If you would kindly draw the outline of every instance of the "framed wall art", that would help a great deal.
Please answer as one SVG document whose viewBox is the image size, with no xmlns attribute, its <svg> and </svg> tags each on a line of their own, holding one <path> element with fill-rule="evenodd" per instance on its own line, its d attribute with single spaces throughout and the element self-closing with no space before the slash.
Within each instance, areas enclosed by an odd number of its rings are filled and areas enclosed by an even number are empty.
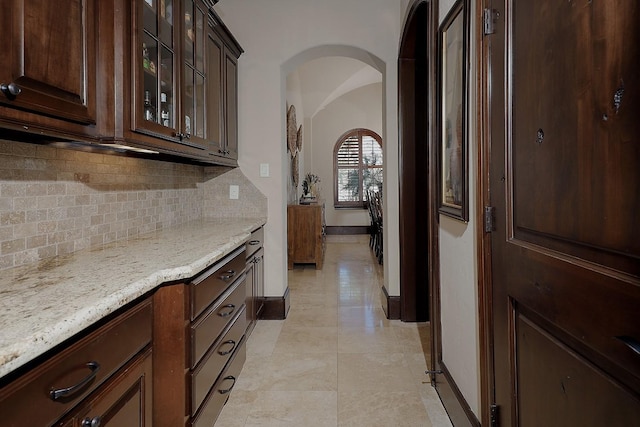
<svg viewBox="0 0 640 427">
<path fill-rule="evenodd" d="M 439 213 L 467 222 L 469 217 L 468 208 L 469 201 L 468 188 L 468 142 L 467 129 L 468 69 L 469 65 L 468 54 L 468 0 L 458 0 L 445 18 L 438 31 L 439 75 L 438 83 L 439 97 L 438 109 L 439 113 Z"/>
</svg>

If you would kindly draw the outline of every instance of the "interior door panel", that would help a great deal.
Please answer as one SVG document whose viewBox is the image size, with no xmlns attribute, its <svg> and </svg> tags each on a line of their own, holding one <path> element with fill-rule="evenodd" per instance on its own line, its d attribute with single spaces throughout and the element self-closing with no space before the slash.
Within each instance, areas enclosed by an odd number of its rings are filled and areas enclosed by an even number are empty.
<svg viewBox="0 0 640 427">
<path fill-rule="evenodd" d="M 504 0 L 491 2 L 502 18 L 490 42 L 490 137 L 491 141 L 490 180 L 491 203 L 496 209 L 497 230 L 491 236 L 495 402 L 500 408 L 500 424 L 528 426 L 625 426 L 640 422 L 640 348 L 640 308 L 640 119 L 640 6 L 633 0 L 608 1 Z"/>
</svg>

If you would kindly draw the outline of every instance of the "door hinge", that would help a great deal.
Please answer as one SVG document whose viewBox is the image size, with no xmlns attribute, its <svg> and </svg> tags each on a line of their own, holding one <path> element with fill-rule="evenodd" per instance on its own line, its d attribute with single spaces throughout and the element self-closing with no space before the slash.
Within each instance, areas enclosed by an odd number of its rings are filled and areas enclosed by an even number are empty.
<svg viewBox="0 0 640 427">
<path fill-rule="evenodd" d="M 486 233 L 490 233 L 496 230 L 495 217 L 495 207 L 489 206 L 485 206 L 484 215 L 484 230 Z"/>
<path fill-rule="evenodd" d="M 495 24 L 500 14 L 494 9 L 485 8 L 483 11 L 483 19 L 484 35 L 490 35 L 495 33 Z"/>
<path fill-rule="evenodd" d="M 499 416 L 498 418 L 499 412 L 499 406 L 495 404 L 491 404 L 490 407 L 490 426 L 493 427 L 498 427 L 499 423 Z"/>
</svg>

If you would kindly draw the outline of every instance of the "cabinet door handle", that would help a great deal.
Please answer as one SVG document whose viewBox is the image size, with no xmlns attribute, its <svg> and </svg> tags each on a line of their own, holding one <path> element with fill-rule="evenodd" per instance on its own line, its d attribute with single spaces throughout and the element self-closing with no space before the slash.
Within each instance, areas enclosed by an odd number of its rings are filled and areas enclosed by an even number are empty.
<svg viewBox="0 0 640 427">
<path fill-rule="evenodd" d="M 236 272 L 233 270 L 229 270 L 225 272 L 227 274 L 223 274 L 219 276 L 220 279 L 224 281 L 226 281 L 230 279 L 235 276 Z"/>
<path fill-rule="evenodd" d="M 224 380 L 232 380 L 233 382 L 231 386 L 227 389 L 220 389 L 218 390 L 220 394 L 225 394 L 229 393 L 233 389 L 235 385 L 236 379 L 234 376 L 228 376 L 223 379 Z"/>
<path fill-rule="evenodd" d="M 235 310 L 235 305 L 233 304 L 227 304 L 222 307 L 222 309 L 223 309 L 227 308 L 231 310 L 226 312 L 220 312 L 220 310 L 217 314 L 221 317 L 227 317 L 231 315 L 232 315 Z"/>
<path fill-rule="evenodd" d="M 250 246 L 251 245 L 256 245 L 260 244 L 260 240 L 252 240 L 248 242 Z"/>
<path fill-rule="evenodd" d="M 228 340 L 224 342 L 220 344 L 220 345 L 218 348 L 218 354 L 222 356 L 228 355 L 229 354 L 234 350 L 236 343 L 234 340 Z M 225 345 L 231 345 L 231 347 L 229 350 L 225 351 L 220 350 L 221 347 Z"/>
<path fill-rule="evenodd" d="M 640 355 L 640 342 L 634 338 L 629 336 L 616 336 L 615 338 L 621 341 L 630 349 L 636 353 Z"/>
<path fill-rule="evenodd" d="M 91 372 L 83 379 L 78 383 L 70 387 L 52 390 L 50 392 L 50 397 L 54 402 L 62 398 L 66 398 L 71 396 L 83 388 L 96 377 L 98 370 L 99 372 L 100 367 L 99 363 L 94 361 L 90 361 L 85 365 Z"/>
<path fill-rule="evenodd" d="M 21 92 L 21 88 L 16 84 L 12 82 L 8 84 L 4 83 L 0 84 L 0 91 L 2 91 L 8 99 L 12 100 L 16 98 Z"/>
</svg>

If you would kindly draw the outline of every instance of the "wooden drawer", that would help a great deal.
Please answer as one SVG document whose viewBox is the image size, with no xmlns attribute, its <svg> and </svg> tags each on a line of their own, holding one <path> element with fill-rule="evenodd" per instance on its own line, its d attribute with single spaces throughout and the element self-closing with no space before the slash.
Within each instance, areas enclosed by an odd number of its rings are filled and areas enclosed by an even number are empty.
<svg viewBox="0 0 640 427">
<path fill-rule="evenodd" d="M 223 296 L 203 314 L 199 320 L 191 325 L 191 367 L 194 367 L 238 312 L 243 309 L 246 296 L 244 273 Z"/>
<path fill-rule="evenodd" d="M 152 309 L 151 300 L 147 300 L 86 336 L 0 390 L 0 410 L 2 426 L 15 427 L 31 425 L 38 426 L 50 425 L 90 393 L 151 342 L 152 332 Z M 53 391 L 72 387 L 78 385 L 76 389 L 69 390 L 53 400 Z"/>
<path fill-rule="evenodd" d="M 191 427 L 210 427 L 214 424 L 229 396 L 237 380 L 246 359 L 246 349 L 245 340 L 243 339 L 233 357 L 214 385 L 199 411 L 193 419 Z"/>
<path fill-rule="evenodd" d="M 263 247 L 264 241 L 264 230 L 262 226 L 258 229 L 253 231 L 251 236 L 249 240 L 247 241 L 246 246 L 246 259 L 250 258 L 257 250 Z"/>
<path fill-rule="evenodd" d="M 195 318 L 218 297 L 223 294 L 230 284 L 234 282 L 242 273 L 246 267 L 245 247 L 243 246 L 232 253 L 196 278 L 190 283 L 191 287 L 191 306 L 190 304 L 191 321 Z"/>
<path fill-rule="evenodd" d="M 215 382 L 223 368 L 230 358 L 242 340 L 246 327 L 246 317 L 245 308 L 243 307 L 222 335 L 211 348 L 198 367 L 191 375 L 191 385 L 192 393 L 191 414 L 194 414 Z"/>
</svg>

